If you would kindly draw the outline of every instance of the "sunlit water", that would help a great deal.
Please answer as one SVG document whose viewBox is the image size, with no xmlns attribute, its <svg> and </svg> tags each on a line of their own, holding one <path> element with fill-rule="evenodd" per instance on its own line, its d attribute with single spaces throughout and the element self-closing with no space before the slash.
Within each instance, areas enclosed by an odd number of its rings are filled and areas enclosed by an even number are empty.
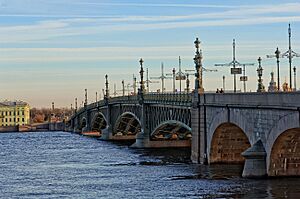
<svg viewBox="0 0 300 199">
<path fill-rule="evenodd" d="M 202 166 L 189 163 L 189 150 L 142 150 L 130 149 L 127 145 L 108 142 L 64 132 L 42 132 L 40 133 L 14 133 L 0 134 L 0 198 L 7 198 L 164 198 L 284 198 L 300 198 L 300 178 L 286 178 L 262 180 L 250 180 L 241 178 L 241 166 L 225 165 Z"/>
</svg>

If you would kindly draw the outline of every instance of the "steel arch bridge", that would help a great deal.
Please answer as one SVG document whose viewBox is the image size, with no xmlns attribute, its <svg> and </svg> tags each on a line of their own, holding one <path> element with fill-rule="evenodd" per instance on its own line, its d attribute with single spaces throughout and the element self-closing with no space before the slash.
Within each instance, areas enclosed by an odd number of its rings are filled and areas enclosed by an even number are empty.
<svg viewBox="0 0 300 199">
<path fill-rule="evenodd" d="M 75 112 L 68 124 L 68 130 L 76 132 L 84 132 L 95 131 L 100 132 L 102 139 L 109 140 L 135 140 L 139 134 L 143 136 L 143 140 L 148 142 L 149 147 L 161 147 L 165 143 L 160 141 L 168 141 L 165 147 L 180 147 L 184 146 L 189 147 L 191 143 L 191 108 L 192 98 L 191 94 L 185 93 L 177 93 L 179 94 L 169 93 L 160 94 L 154 93 L 150 93 L 143 95 L 143 104 L 138 96 L 125 96 L 105 99 L 85 106 Z"/>
</svg>

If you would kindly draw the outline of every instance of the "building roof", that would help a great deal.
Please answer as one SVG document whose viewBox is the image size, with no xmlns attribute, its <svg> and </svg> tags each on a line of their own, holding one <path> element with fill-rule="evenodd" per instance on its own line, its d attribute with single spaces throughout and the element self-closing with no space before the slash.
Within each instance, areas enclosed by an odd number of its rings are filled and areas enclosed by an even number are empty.
<svg viewBox="0 0 300 199">
<path fill-rule="evenodd" d="M 30 105 L 26 102 L 20 101 L 10 101 L 6 100 L 1 102 L 0 101 L 0 106 L 14 106 L 21 105 L 25 106 L 26 105 Z"/>
</svg>

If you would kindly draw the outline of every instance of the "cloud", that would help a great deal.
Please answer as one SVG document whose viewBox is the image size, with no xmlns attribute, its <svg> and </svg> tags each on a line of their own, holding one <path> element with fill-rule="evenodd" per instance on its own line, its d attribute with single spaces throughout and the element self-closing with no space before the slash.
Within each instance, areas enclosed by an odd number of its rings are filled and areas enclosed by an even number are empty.
<svg viewBox="0 0 300 199">
<path fill-rule="evenodd" d="M 102 6 L 111 6 L 130 7 L 171 7 L 198 8 L 234 8 L 237 6 L 231 5 L 213 4 L 193 4 L 183 3 L 179 4 L 169 3 L 112 3 L 94 2 L 74 2 L 71 4 L 78 5 L 83 5 Z"/>
<path fill-rule="evenodd" d="M 191 61 L 194 55 L 194 45 L 171 45 L 167 46 L 161 45 L 154 46 L 108 47 L 96 47 L 54 48 L 0 48 L 0 62 L 5 63 L 38 63 L 69 62 L 69 63 L 76 62 L 88 62 L 111 61 L 135 61 L 140 57 L 149 60 L 176 60 L 179 54 L 184 59 Z M 238 43 L 238 58 L 242 60 L 252 59 L 256 60 L 258 55 L 263 55 L 271 53 L 275 43 L 266 41 L 262 42 L 257 41 L 253 42 L 247 42 L 243 41 Z M 201 47 L 203 50 L 205 61 L 229 60 L 231 56 L 231 41 L 227 43 L 204 43 Z M 281 46 L 286 46 L 286 43 L 282 41 Z M 300 44 L 295 42 L 294 44 Z"/>
<path fill-rule="evenodd" d="M 36 16 L 39 21 L 32 22 L 34 24 L 7 26 L 4 25 L 0 26 L 0 42 L 7 43 L 15 43 L 35 41 L 44 41 L 55 38 L 60 38 L 74 36 L 92 35 L 118 31 L 136 31 L 159 30 L 202 27 L 221 26 L 238 26 L 247 25 L 266 24 L 286 22 L 300 22 L 300 3 L 285 3 L 287 4 L 271 5 L 245 6 L 235 6 L 235 8 L 230 7 L 224 11 L 214 12 L 216 11 L 186 15 L 138 16 L 131 15 L 127 16 L 107 15 L 73 15 L 69 13 L 65 15 L 58 15 L 54 14 L 53 17 L 66 17 L 61 19 L 43 20 L 39 17 L 45 16 L 42 14 L 21 14 L 15 13 L 15 16 Z M 149 4 L 154 6 L 178 6 L 178 4 Z M 14 13 L 0 15 L 1 16 L 13 16 Z M 138 6 L 147 6 L 148 4 L 136 4 Z M 119 4 L 123 6 L 128 5 L 124 3 Z M 273 15 L 280 12 L 279 16 Z M 53 15 L 45 15 L 50 18 Z M 133 6 L 135 4 L 127 4 Z"/>
</svg>

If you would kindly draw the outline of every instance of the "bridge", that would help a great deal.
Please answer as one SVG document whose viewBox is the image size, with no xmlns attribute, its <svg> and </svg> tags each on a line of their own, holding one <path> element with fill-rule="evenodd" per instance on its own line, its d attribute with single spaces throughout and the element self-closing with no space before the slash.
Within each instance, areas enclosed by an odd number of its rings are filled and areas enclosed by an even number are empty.
<svg viewBox="0 0 300 199">
<path fill-rule="evenodd" d="M 209 93 L 202 94 L 194 93 L 168 94 L 149 93 L 142 95 L 109 98 L 87 105 L 76 112 L 69 122 L 69 130 L 77 132 L 88 131 L 100 131 L 104 140 L 135 140 L 133 147 L 143 148 L 164 147 L 186 147 L 191 146 L 191 158 L 194 163 L 208 164 L 221 163 L 245 163 L 243 175 L 247 177 L 266 176 L 300 176 L 300 92 L 232 93 Z"/>
<path fill-rule="evenodd" d="M 107 75 L 106 76 L 106 89 L 104 99 L 88 105 L 87 98 L 84 107 L 76 111 L 68 123 L 68 130 L 76 132 L 99 131 L 102 139 L 107 140 L 134 140 L 132 147 L 143 148 L 174 147 L 191 147 L 191 159 L 194 163 L 207 164 L 227 164 L 240 163 L 244 164 L 243 177 L 288 176 L 300 176 L 300 92 L 264 92 L 264 87 L 261 80 L 262 70 L 259 74 L 258 92 L 246 93 L 205 93 L 202 83 L 202 55 L 199 49 L 200 40 L 195 40 L 196 54 L 194 59 L 196 71 L 195 88 L 192 93 L 147 93 L 144 86 L 143 73 L 143 59 L 140 60 L 140 87 L 137 95 L 126 96 L 111 98 L 109 94 Z M 262 69 L 260 64 L 261 59 L 258 59 L 260 69 Z"/>
<path fill-rule="evenodd" d="M 163 94 L 151 93 L 143 95 L 143 100 L 139 95 L 131 96 L 125 96 L 105 99 L 88 105 L 82 108 L 75 113 L 69 122 L 69 129 L 76 132 L 97 131 L 101 133 L 101 139 L 108 140 L 137 140 L 133 147 L 145 148 L 148 147 L 191 147 L 191 105 L 192 99 L 190 94 Z"/>
</svg>

